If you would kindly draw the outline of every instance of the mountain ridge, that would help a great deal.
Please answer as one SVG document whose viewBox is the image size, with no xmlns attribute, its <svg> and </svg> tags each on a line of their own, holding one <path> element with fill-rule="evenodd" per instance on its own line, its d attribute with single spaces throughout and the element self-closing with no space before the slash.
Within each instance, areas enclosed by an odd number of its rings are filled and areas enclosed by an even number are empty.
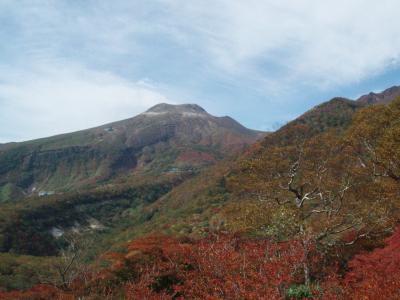
<svg viewBox="0 0 400 300">
<path fill-rule="evenodd" d="M 358 98 L 356 101 L 365 104 L 369 105 L 374 104 L 385 104 L 389 103 L 395 99 L 395 98 L 400 96 L 400 86 L 393 86 L 391 87 L 386 89 L 381 92 L 377 93 L 371 92 Z"/>
<path fill-rule="evenodd" d="M 77 188 L 81 188 L 128 174 L 160 174 L 171 169 L 178 170 L 194 171 L 241 150 L 263 136 L 264 133 L 248 129 L 230 117 L 214 117 L 198 105 L 190 104 L 176 105 L 161 103 L 134 117 L 75 132 L 18 143 L 9 143 L 0 147 L 0 200 L 22 197 L 38 191 L 65 191 Z"/>
<path fill-rule="evenodd" d="M 293 120 L 281 128 L 285 129 L 288 126 L 298 125 L 300 124 L 309 126 L 314 133 L 321 132 L 328 128 L 344 128 L 349 125 L 355 112 L 367 106 L 376 105 L 387 104 L 400 96 L 400 86 L 393 86 L 387 89 L 386 89 L 379 93 L 371 93 L 363 95 L 356 99 L 351 99 L 343 97 L 335 97 L 327 101 L 320 103 Z"/>
<path fill-rule="evenodd" d="M 206 110 L 200 106 L 196 104 L 177 104 L 159 103 L 145 111 L 144 113 L 150 113 L 148 112 L 159 113 L 175 113 L 173 112 L 180 113 L 189 113 L 208 114 Z"/>
<path fill-rule="evenodd" d="M 267 135 L 242 151 L 227 153 L 235 143 L 243 142 L 241 130 L 232 130 L 236 123 L 229 117 L 196 118 L 181 114 L 194 112 L 190 107 L 179 108 L 179 113 L 170 112 L 171 107 L 157 107 L 151 111 L 162 114 L 138 115 L 134 121 L 107 124 L 77 136 L 73 134 L 65 141 L 65 136 L 55 141 L 51 138 L 28 145 L 13 148 L 15 152 L 0 153 L 0 193 L 14 200 L 16 192 L 24 192 L 22 201 L 10 201 L 0 204 L 0 251 L 19 259 L 21 254 L 42 256 L 55 255 L 60 252 L 59 243 L 63 238 L 57 234 L 68 234 L 79 230 L 84 238 L 96 237 L 96 243 L 89 250 L 88 257 L 97 257 L 99 253 L 118 250 L 128 241 L 150 234 L 164 234 L 198 238 L 210 232 L 245 232 L 260 238 L 281 232 L 286 237 L 286 229 L 279 227 L 282 222 L 290 222 L 294 219 L 270 218 L 283 215 L 281 210 L 272 211 L 258 196 L 258 188 L 269 188 L 273 182 L 278 194 L 284 185 L 275 183 L 275 178 L 270 178 L 268 172 L 280 166 L 281 162 L 296 157 L 290 157 L 298 146 L 328 136 L 335 141 L 348 133 L 354 114 L 371 105 L 344 98 L 337 97 L 317 106 L 273 133 Z M 51 188 L 65 178 L 70 185 L 60 192 Z M 385 107 L 374 106 L 364 112 L 385 111 Z M 317 152 L 306 165 L 312 166 L 322 152 Z M 154 144 L 149 143 L 144 132 L 156 137 Z M 327 145 L 324 151 L 329 152 L 329 144 L 323 138 L 320 145 Z M 41 185 L 32 185 L 32 178 L 38 182 L 43 181 Z M 174 117 L 179 116 L 179 123 L 172 124 Z M 253 140 L 258 134 L 254 132 L 249 138 Z M 27 280 L 26 287 L 30 286 L 34 281 Z M 382 127 L 377 123 L 371 122 L 371 126 Z M 5 278 L 12 277 L 6 269 Z M 142 148 L 136 146 L 144 143 L 148 145 Z M 34 170 L 42 170 L 43 177 Z M 254 173 L 255 167 L 263 173 Z M 13 180 L 4 185 L 4 179 Z M 154 120 L 160 123 L 154 128 Z M 85 191 L 79 183 L 87 186 Z M 49 178 L 56 182 L 45 182 Z M 85 144 L 76 145 L 83 140 Z"/>
</svg>

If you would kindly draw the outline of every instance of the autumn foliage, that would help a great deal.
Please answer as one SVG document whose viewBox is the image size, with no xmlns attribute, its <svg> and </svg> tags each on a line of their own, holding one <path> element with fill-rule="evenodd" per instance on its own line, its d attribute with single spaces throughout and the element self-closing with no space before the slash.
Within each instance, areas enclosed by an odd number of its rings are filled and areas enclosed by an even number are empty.
<svg viewBox="0 0 400 300">
<path fill-rule="evenodd" d="M 118 277 L 125 276 L 127 280 L 124 287 L 128 299 L 160 299 L 172 297 L 186 299 L 260 299 L 260 295 L 268 295 L 269 299 L 281 299 L 289 285 L 299 279 L 299 273 L 302 256 L 301 249 L 296 242 L 288 243 L 275 243 L 264 240 L 253 240 L 231 235 L 217 235 L 197 241 L 189 240 L 180 240 L 168 237 L 153 237 L 137 240 L 130 244 L 128 254 L 122 257 L 114 257 L 115 261 L 111 272 L 104 276 L 108 282 L 118 282 Z"/>
<path fill-rule="evenodd" d="M 79 297 L 90 299 L 288 299 L 288 293 L 302 281 L 302 247 L 298 241 L 276 243 L 268 240 L 250 239 L 235 235 L 220 234 L 197 240 L 158 236 L 143 238 L 131 242 L 126 253 L 112 253 L 107 255 L 107 259 L 111 261 L 112 265 L 99 273 L 88 283 L 74 282 L 67 291 L 48 285 L 39 285 L 27 291 L 17 291 L 0 294 L 0 299 L 75 299 Z M 350 271 L 340 277 L 333 267 L 323 270 L 324 277 L 318 278 L 308 291 L 308 295 L 314 299 L 399 299 L 400 281 L 400 228 L 387 241 L 386 246 L 368 253 L 356 255 L 348 264 Z M 323 260 L 322 256 L 315 256 L 312 267 L 316 271 Z M 303 298 L 301 294 L 298 298 Z"/>
<path fill-rule="evenodd" d="M 45 300 L 49 299 L 60 300 L 70 300 L 74 299 L 74 295 L 65 293 L 53 286 L 47 285 L 38 285 L 26 291 L 21 291 L 3 292 L 5 293 L 0 292 L 0 299 L 8 299 L 13 300 L 11 299 L 26 300 Z"/>
<path fill-rule="evenodd" d="M 178 211 L 190 202 L 188 218 L 200 218 L 199 202 L 194 201 L 197 193 L 205 195 L 201 200 L 208 205 L 214 201 L 222 206 L 217 209 L 209 209 L 208 229 L 195 236 L 193 228 L 188 228 L 189 237 L 151 235 L 131 241 L 123 253 L 109 253 L 103 256 L 110 263 L 107 267 L 86 276 L 75 277 L 65 286 L 38 285 L 27 291 L 0 293 L 0 299 L 133 299 L 372 299 L 400 299 L 400 227 L 387 239 L 384 247 L 377 247 L 400 220 L 399 190 L 400 176 L 400 99 L 387 106 L 371 107 L 357 114 L 351 126 L 337 130 L 310 131 L 305 122 L 286 127 L 271 135 L 227 174 L 223 174 L 214 189 L 205 193 L 201 183 L 211 179 L 205 176 L 192 182 L 192 194 L 170 192 L 169 211 Z M 174 227 L 172 222 L 163 227 Z"/>
<path fill-rule="evenodd" d="M 216 235 L 200 240 L 178 239 L 170 237 L 151 237 L 135 240 L 129 245 L 127 254 L 109 254 L 108 259 L 112 262 L 112 266 L 98 274 L 87 286 L 79 287 L 76 282 L 71 287 L 71 294 L 112 299 L 122 297 L 129 299 L 257 299 L 261 297 L 267 299 L 281 299 L 285 297 L 286 290 L 290 285 L 301 281 L 301 272 L 302 252 L 297 241 L 291 242 L 277 243 L 266 240 L 254 240 L 234 235 Z M 21 292 L 21 297 L 15 299 L 25 299 L 25 293 L 36 295 L 34 299 L 56 299 L 53 287 L 43 287 L 41 291 L 38 287 L 27 292 Z M 18 295 L 10 293 L 11 299 Z M 2 295 L 7 299 L 7 294 Z"/>
<path fill-rule="evenodd" d="M 400 227 L 386 242 L 387 244 L 384 248 L 376 249 L 370 253 L 357 255 L 349 264 L 351 271 L 346 275 L 345 284 L 347 286 L 348 296 L 349 299 L 400 299 Z"/>
</svg>

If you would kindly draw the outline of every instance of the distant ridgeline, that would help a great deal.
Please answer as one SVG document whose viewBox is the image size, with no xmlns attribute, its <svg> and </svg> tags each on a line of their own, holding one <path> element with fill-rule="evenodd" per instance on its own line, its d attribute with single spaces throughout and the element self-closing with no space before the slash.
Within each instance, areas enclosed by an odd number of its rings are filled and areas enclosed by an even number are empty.
<svg viewBox="0 0 400 300">
<path fill-rule="evenodd" d="M 345 265 L 347 259 L 362 249 L 373 249 L 400 218 L 397 183 L 400 179 L 400 168 L 389 159 L 400 155 L 396 123 L 400 100 L 400 87 L 393 87 L 381 93 L 371 93 L 354 100 L 336 98 L 315 107 L 273 133 L 267 133 L 250 130 L 228 117 L 213 117 L 196 104 L 176 105 L 160 104 L 133 118 L 78 132 L 26 142 L 0 145 L 0 253 L 0 263 L 10 267 L 0 271 L 0 289 L 24 288 L 39 282 L 40 278 L 34 276 L 19 286 L 13 286 L 18 276 L 26 276 L 30 272 L 22 268 L 27 255 L 37 256 L 35 266 L 48 263 L 50 259 L 41 256 L 55 256 L 69 245 L 68 235 L 74 233 L 97 242 L 87 248 L 86 261 L 91 261 L 107 250 L 126 251 L 125 242 L 152 233 L 181 236 L 200 237 L 210 232 L 238 232 L 251 237 L 268 237 L 279 241 L 303 238 L 306 232 L 318 243 L 323 240 L 326 245 L 336 245 L 337 241 L 355 244 L 340 263 Z M 343 208 L 346 214 L 335 220 L 340 226 L 331 230 L 322 214 L 329 211 L 330 216 Z M 358 236 L 368 236 L 370 240 L 358 244 Z M 325 199 L 323 208 L 317 199 Z"/>
<path fill-rule="evenodd" d="M 0 147 L 0 201 L 10 200 L 14 201 L 30 195 L 44 196 L 93 187 L 121 176 L 147 174 L 158 176 L 167 172 L 194 172 L 223 158 L 238 152 L 264 135 L 264 133 L 247 129 L 229 117 L 214 117 L 197 105 L 179 105 L 159 104 L 136 117 L 91 129 L 27 142 L 6 144 Z"/>
</svg>

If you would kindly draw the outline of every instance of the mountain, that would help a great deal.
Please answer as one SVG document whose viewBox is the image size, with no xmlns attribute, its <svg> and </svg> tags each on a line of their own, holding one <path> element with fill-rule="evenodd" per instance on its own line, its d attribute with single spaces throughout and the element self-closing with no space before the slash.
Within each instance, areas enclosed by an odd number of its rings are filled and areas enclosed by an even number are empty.
<svg viewBox="0 0 400 300">
<path fill-rule="evenodd" d="M 316 133 L 322 132 L 328 128 L 339 127 L 344 127 L 349 124 L 351 120 L 353 115 L 356 111 L 364 106 L 363 104 L 346 98 L 336 97 L 313 108 L 291 122 L 287 126 L 283 127 L 292 126 L 300 124 L 308 126 L 310 130 Z"/>
<path fill-rule="evenodd" d="M 77 132 L 41 139 L 19 143 L 10 143 L 0 146 L 0 201 L 36 194 L 45 195 L 84 188 L 107 182 L 114 178 L 130 175 L 146 175 L 155 176 L 166 173 L 194 172 L 203 167 L 235 153 L 262 137 L 264 133 L 247 129 L 231 118 L 212 116 L 199 106 L 194 104 L 173 105 L 167 104 L 159 104 L 132 118 Z"/>
<path fill-rule="evenodd" d="M 252 158 L 260 162 L 269 157 L 270 148 L 276 146 L 282 147 L 299 145 L 306 140 L 329 129 L 336 129 L 342 132 L 350 126 L 354 115 L 360 110 L 371 105 L 377 105 L 389 103 L 396 99 L 399 88 L 394 87 L 375 95 L 379 99 L 386 99 L 382 101 L 378 101 L 371 103 L 366 103 L 362 101 L 367 95 L 355 100 L 340 97 L 336 97 L 313 108 L 274 132 L 267 135 L 251 146 L 245 152 L 229 161 L 222 161 L 213 166 L 202 171 L 202 173 L 178 186 L 147 208 L 152 214 L 151 220 L 139 226 L 147 232 L 151 232 L 155 230 L 161 230 L 165 224 L 175 224 L 169 227 L 175 229 L 174 233 L 181 233 L 201 232 L 213 227 L 217 224 L 227 224 L 227 218 L 231 217 L 240 219 L 243 215 L 245 210 L 251 213 L 246 218 L 251 219 L 256 217 L 251 215 L 252 203 L 248 207 L 240 206 L 238 212 L 232 209 L 244 199 L 238 199 L 232 194 L 232 190 L 227 187 L 226 181 L 231 175 L 239 174 L 246 168 L 241 165 L 247 159 Z M 139 235 L 143 233 L 137 228 L 131 228 L 132 233 Z M 249 199 L 249 195 L 245 193 L 244 198 Z M 394 89 L 398 91 L 393 94 Z"/>
<path fill-rule="evenodd" d="M 336 97 L 329 100 L 314 107 L 286 125 L 276 132 L 285 131 L 289 127 L 300 125 L 304 125 L 307 126 L 311 133 L 316 134 L 324 131 L 329 128 L 346 128 L 350 123 L 355 112 L 362 108 L 372 105 L 388 104 L 395 99 L 400 96 L 400 86 L 394 86 L 379 93 L 370 93 L 362 96 L 355 100 L 342 97 Z"/>
<path fill-rule="evenodd" d="M 196 104 L 176 105 L 160 104 L 133 118 L 78 132 L 28 142 L 0 145 L 0 180 L 4 200 L 30 195 L 18 201 L 7 201 L 0 204 L 0 265 L 11 266 L 0 271 L 0 288 L 15 289 L 14 283 L 18 282 L 18 288 L 27 288 L 40 281 L 35 272 L 23 268 L 25 261 L 38 261 L 34 269 L 43 269 L 53 259 L 46 256 L 57 255 L 68 242 L 69 234 L 78 232 L 81 239 L 95 240 L 86 251 L 85 261 L 90 261 L 107 251 L 123 251 L 126 242 L 151 233 L 200 237 L 211 231 L 246 232 L 256 236 L 267 233 L 286 238 L 286 229 L 285 211 L 274 211 L 263 201 L 258 201 L 256 188 L 273 186 L 268 172 L 277 168 L 290 157 L 290 153 L 300 145 L 323 136 L 318 134 L 332 128 L 337 129 L 332 138 L 338 138 L 350 128 L 354 114 L 366 106 L 383 102 L 366 103 L 362 101 L 343 98 L 335 98 L 315 107 L 273 133 L 267 134 L 247 129 L 228 117 L 213 117 Z M 376 97 L 390 102 L 396 94 L 384 91 Z M 374 193 L 366 194 L 362 191 L 355 196 L 361 204 L 367 197 L 372 197 Z M 311 166 L 321 157 L 318 153 L 312 157 Z M 284 185 L 276 183 L 276 190 L 279 194 Z M 373 176 L 367 176 L 367 189 Z M 256 162 L 256 166 L 249 165 L 248 161 Z M 384 106 L 375 106 L 378 112 Z M 290 198 L 281 198 L 282 203 Z"/>
<path fill-rule="evenodd" d="M 19 198 L 34 194 L 46 195 L 55 192 L 63 192 L 95 186 L 121 176 L 147 175 L 154 176 L 168 172 L 193 172 L 235 153 L 262 137 L 264 133 L 247 129 L 229 117 L 214 117 L 196 104 L 171 105 L 167 104 L 158 104 L 136 117 L 86 130 L 22 143 L 9 143 L 0 145 L 0 201 Z M 308 111 L 273 134 L 268 136 L 262 144 L 268 144 L 282 132 L 288 132 L 287 128 L 293 128 L 299 125 L 307 126 L 310 134 L 315 134 L 330 128 L 346 128 L 350 123 L 354 113 L 365 106 L 388 103 L 400 95 L 400 86 L 394 86 L 380 93 L 370 93 L 355 100 L 338 97 L 319 105 Z"/>
<path fill-rule="evenodd" d="M 400 96 L 400 86 L 394 86 L 392 87 L 387 89 L 380 93 L 374 93 L 372 92 L 366 95 L 364 95 L 357 99 L 356 101 L 360 103 L 365 105 L 378 104 L 387 104 L 391 102 L 395 98 Z"/>
</svg>

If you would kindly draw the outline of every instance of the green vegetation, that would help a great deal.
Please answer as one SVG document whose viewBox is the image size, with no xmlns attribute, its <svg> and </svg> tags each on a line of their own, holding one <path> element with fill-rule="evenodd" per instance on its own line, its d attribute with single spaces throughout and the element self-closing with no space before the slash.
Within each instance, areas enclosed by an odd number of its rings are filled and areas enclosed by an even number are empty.
<svg viewBox="0 0 400 300">
<path fill-rule="evenodd" d="M 305 285 L 291 285 L 288 289 L 286 293 L 286 297 L 289 299 L 298 299 L 313 298 L 313 295 L 311 290 L 309 286 Z"/>
<path fill-rule="evenodd" d="M 82 131 L 31 141 L 4 145 L 0 150 L 0 201 L 15 201 L 21 199 L 24 195 L 31 196 L 51 191 L 65 193 L 92 189 L 101 184 L 108 183 L 130 175 L 145 176 L 159 176 L 177 168 L 189 172 L 196 172 L 204 167 L 235 153 L 256 140 L 260 133 L 245 128 L 231 119 L 213 117 L 201 109 L 201 117 L 185 118 L 185 110 L 190 108 L 163 107 L 167 110 L 165 114 L 147 115 L 142 114 L 130 119 Z M 197 160 L 179 161 L 179 154 L 197 150 Z"/>
<path fill-rule="evenodd" d="M 36 270 L 62 264 L 65 252 L 75 250 L 68 236 L 76 231 L 82 240 L 93 241 L 82 256 L 80 263 L 90 264 L 111 250 L 119 265 L 105 265 L 106 269 L 93 284 L 104 284 L 116 290 L 124 286 L 124 292 L 148 297 L 152 292 L 173 294 L 176 282 L 185 285 L 187 295 L 199 295 L 191 289 L 192 284 L 207 287 L 207 280 L 215 275 L 218 288 L 223 281 L 218 273 L 232 267 L 232 282 L 239 280 L 244 284 L 256 284 L 258 279 L 273 281 L 268 275 L 245 264 L 248 258 L 281 276 L 278 265 L 282 264 L 288 270 L 276 285 L 267 285 L 275 293 L 291 299 L 311 298 L 329 291 L 336 294 L 342 279 L 334 276 L 348 273 L 347 264 L 357 253 L 377 248 L 400 220 L 399 190 L 400 174 L 400 142 L 399 137 L 400 99 L 386 106 L 378 106 L 361 109 L 361 105 L 342 99 L 335 99 L 318 107 L 273 133 L 238 157 L 223 156 L 219 145 L 188 145 L 169 140 L 170 136 L 145 137 L 137 142 L 144 147 L 119 147 L 121 140 L 117 138 L 117 149 L 112 146 L 112 137 L 99 147 L 70 145 L 79 141 L 80 137 L 59 137 L 27 145 L 34 148 L 14 147 L 0 153 L 0 160 L 7 162 L 0 170 L 15 180 L 11 183 L 4 180 L 0 186 L 0 199 L 15 197 L 34 180 L 46 177 L 40 184 L 47 189 L 64 187 L 63 192 L 41 197 L 33 195 L 17 201 L 6 201 L 0 204 L 0 268 L 0 285 L 4 290 L 28 288 L 55 274 L 35 274 Z M 163 256 L 164 251 L 186 255 L 192 261 L 190 265 L 176 257 L 176 264 Z M 164 234 L 182 238 L 183 241 L 161 237 L 162 246 L 154 246 L 152 238 L 140 237 Z M 139 275 L 133 265 L 154 270 L 151 280 Z M 204 154 L 217 160 L 224 158 L 208 168 L 204 168 L 210 161 L 203 160 L 197 165 L 193 162 Z M 52 286 L 64 291 L 72 288 L 72 282 L 65 282 L 65 278 Z M 276 261 L 264 256 L 266 244 L 276 250 L 271 255 Z M 296 266 L 280 259 L 280 250 L 286 253 L 288 261 L 295 258 Z M 182 278 L 174 273 L 170 267 L 179 266 L 186 277 Z M 212 264 L 201 253 L 214 248 L 222 251 L 210 252 Z M 93 133 L 92 140 L 112 133 L 101 130 L 101 135 Z M 144 296 L 135 290 L 138 286 L 145 289 L 151 287 Z M 204 276 L 202 283 L 192 278 L 193 274 Z M 145 132 L 160 133 L 156 127 L 146 128 Z M 238 240 L 242 241 L 247 251 L 239 251 Z M 240 271 L 246 268 L 257 280 Z M 218 261 L 233 263 L 219 268 Z M 319 283 L 330 283 L 318 291 Z M 228 295 L 237 291 L 233 283 Z M 92 289 L 80 280 L 80 285 Z M 142 255 L 143 248 L 150 253 Z M 171 273 L 158 275 L 166 270 Z M 249 291 L 244 288 L 243 296 Z"/>
<path fill-rule="evenodd" d="M 50 267 L 58 258 L 54 257 L 38 257 L 19 255 L 8 253 L 0 253 L 0 290 L 6 290 L 27 289 L 34 285 L 42 282 L 41 279 L 46 276 L 50 277 L 55 275 L 54 272 Z"/>
</svg>

